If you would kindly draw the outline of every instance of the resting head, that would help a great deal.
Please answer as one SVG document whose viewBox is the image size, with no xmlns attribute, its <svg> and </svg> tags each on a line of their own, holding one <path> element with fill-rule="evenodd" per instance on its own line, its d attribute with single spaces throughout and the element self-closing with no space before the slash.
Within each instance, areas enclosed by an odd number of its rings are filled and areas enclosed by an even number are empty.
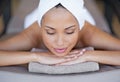
<svg viewBox="0 0 120 82">
<path fill-rule="evenodd" d="M 45 14 L 42 18 L 41 23 L 41 29 L 42 39 L 44 44 L 48 49 L 49 50 L 55 55 L 58 56 L 64 56 L 68 54 L 69 54 L 69 53 L 73 48 L 76 44 L 78 40 L 79 32 L 79 25 L 77 19 L 66 9 L 61 5 L 60 4 L 51 9 L 46 13 Z"/>
</svg>

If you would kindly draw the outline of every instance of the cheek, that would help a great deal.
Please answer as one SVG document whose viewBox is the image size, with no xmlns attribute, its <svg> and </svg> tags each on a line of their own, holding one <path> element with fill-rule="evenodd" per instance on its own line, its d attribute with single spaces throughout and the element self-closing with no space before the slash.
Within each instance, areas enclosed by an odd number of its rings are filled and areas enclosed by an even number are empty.
<svg viewBox="0 0 120 82">
<path fill-rule="evenodd" d="M 73 46 L 77 43 L 78 39 L 78 34 L 77 33 L 66 37 L 66 41 L 70 44 L 68 45 L 73 45 Z"/>
<path fill-rule="evenodd" d="M 43 43 L 48 47 L 50 47 L 54 42 L 54 37 L 52 37 L 46 34 L 47 33 L 42 33 L 42 34 Z"/>
</svg>

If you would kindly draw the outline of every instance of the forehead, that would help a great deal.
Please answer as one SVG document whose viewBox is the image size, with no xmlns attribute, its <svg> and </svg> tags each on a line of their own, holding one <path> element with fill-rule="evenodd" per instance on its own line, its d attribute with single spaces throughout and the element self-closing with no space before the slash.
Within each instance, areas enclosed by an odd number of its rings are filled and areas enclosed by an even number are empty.
<svg viewBox="0 0 120 82">
<path fill-rule="evenodd" d="M 65 15 L 69 14 L 67 15 L 71 14 L 69 11 L 61 7 L 57 8 L 55 7 L 51 9 L 44 15 L 44 17 L 46 16 L 50 16 L 54 15 L 52 16 L 59 15 L 63 15 L 67 14 Z"/>
<path fill-rule="evenodd" d="M 53 18 L 53 20 L 58 19 L 60 20 L 67 19 L 71 20 L 76 21 L 76 18 L 66 9 L 61 7 L 57 8 L 56 9 L 55 7 L 51 9 L 43 16 L 42 21 L 44 19 L 48 20 L 48 19 L 52 20 Z"/>
</svg>

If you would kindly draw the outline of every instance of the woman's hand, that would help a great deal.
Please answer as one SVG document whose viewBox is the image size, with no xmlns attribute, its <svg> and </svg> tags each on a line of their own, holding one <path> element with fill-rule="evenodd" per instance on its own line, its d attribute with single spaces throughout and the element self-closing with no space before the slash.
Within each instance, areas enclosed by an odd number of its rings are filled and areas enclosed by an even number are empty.
<svg viewBox="0 0 120 82">
<path fill-rule="evenodd" d="M 80 63 L 87 61 L 86 60 L 85 56 L 83 55 L 86 50 L 84 49 L 80 50 L 76 50 L 69 52 L 71 53 L 64 57 L 65 59 L 65 61 L 58 63 L 54 64 L 57 65 L 68 65 Z"/>
<path fill-rule="evenodd" d="M 67 60 L 63 57 L 58 57 L 49 52 L 41 52 L 43 53 L 39 52 L 35 52 L 35 61 L 40 63 L 43 64 L 54 65 L 54 64 L 66 61 Z"/>
<path fill-rule="evenodd" d="M 80 63 L 88 61 L 87 60 L 87 55 L 84 54 L 85 52 L 89 50 L 89 51 L 93 51 L 94 50 L 93 47 L 86 47 L 88 48 L 84 48 L 79 50 L 74 50 L 69 53 L 69 55 L 65 56 L 66 60 L 66 61 L 60 63 L 54 64 L 57 65 L 68 65 Z"/>
<path fill-rule="evenodd" d="M 70 53 L 69 55 L 64 57 L 60 57 L 56 56 L 49 52 L 41 52 L 43 53 L 39 52 L 35 52 L 34 55 L 35 53 L 34 57 L 34 61 L 37 62 L 41 63 L 42 64 L 54 65 L 58 65 L 67 63 L 67 65 L 69 61 L 69 64 L 71 60 L 72 61 L 78 59 L 79 55 L 82 55 L 78 53 L 81 51 L 76 50 L 71 52 Z"/>
</svg>

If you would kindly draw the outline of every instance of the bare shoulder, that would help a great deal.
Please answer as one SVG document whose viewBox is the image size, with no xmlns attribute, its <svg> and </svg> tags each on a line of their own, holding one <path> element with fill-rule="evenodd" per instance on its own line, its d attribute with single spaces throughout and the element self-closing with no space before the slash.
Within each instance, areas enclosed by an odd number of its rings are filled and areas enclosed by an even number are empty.
<svg viewBox="0 0 120 82">
<path fill-rule="evenodd" d="M 23 33 L 29 36 L 33 35 L 31 36 L 36 35 L 33 37 L 37 37 L 39 32 L 40 32 L 40 30 L 39 26 L 37 22 L 34 22 L 34 23 L 22 32 Z"/>
<path fill-rule="evenodd" d="M 30 40 L 33 40 L 31 41 L 37 45 L 39 42 L 40 44 L 41 38 L 41 29 L 38 24 L 37 22 L 34 22 L 32 25 L 23 31 L 23 34 L 27 36 L 27 38 L 28 36 Z"/>
<path fill-rule="evenodd" d="M 86 21 L 84 27 L 80 30 L 79 35 L 81 39 L 80 41 L 82 41 L 82 45 L 83 43 L 86 47 L 87 46 L 91 38 L 92 38 L 95 31 L 96 30 L 98 30 L 95 26 Z"/>
<path fill-rule="evenodd" d="M 31 25 L 31 26 L 24 30 L 20 33 L 10 38 L 0 42 L 0 49 L 3 50 L 29 50 L 33 48 L 33 47 L 37 47 L 37 46 L 40 42 L 40 36 L 39 32 L 40 34 L 40 29 L 37 23 L 38 22 L 36 22 Z"/>
<path fill-rule="evenodd" d="M 95 26 L 90 24 L 91 23 L 86 22 L 82 30 L 81 29 L 82 39 L 85 45 L 90 46 L 92 46 L 99 49 L 115 50 L 120 50 L 120 47 L 117 45 L 120 45 L 120 39 L 117 38 L 111 35 L 106 32 L 103 31 Z"/>
</svg>

